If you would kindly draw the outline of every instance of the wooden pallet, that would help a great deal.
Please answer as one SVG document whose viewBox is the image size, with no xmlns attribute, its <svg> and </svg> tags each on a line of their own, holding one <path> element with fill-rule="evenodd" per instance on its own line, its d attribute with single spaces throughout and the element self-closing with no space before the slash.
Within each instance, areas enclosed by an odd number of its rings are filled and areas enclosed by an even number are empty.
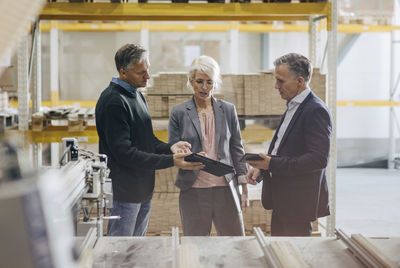
<svg viewBox="0 0 400 268">
<path fill-rule="evenodd" d="M 31 128 L 33 132 L 39 132 L 52 127 L 57 127 L 61 126 L 66 127 L 69 132 L 76 132 L 83 131 L 89 126 L 95 125 L 95 108 L 74 108 L 70 107 L 66 108 L 62 107 L 50 111 L 45 113 L 36 113 L 32 115 L 31 122 Z"/>
</svg>

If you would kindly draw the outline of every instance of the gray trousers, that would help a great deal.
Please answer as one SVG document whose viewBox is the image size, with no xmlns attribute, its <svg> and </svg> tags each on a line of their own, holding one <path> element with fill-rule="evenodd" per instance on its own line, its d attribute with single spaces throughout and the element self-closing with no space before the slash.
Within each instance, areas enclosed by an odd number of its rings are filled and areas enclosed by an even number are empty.
<svg viewBox="0 0 400 268">
<path fill-rule="evenodd" d="M 223 187 L 201 188 L 192 188 L 180 192 L 179 201 L 180 212 L 184 236 L 206 236 L 210 235 L 213 222 L 219 236 L 240 236 L 244 235 L 241 226 L 240 217 L 243 217 L 238 212 L 229 186 L 221 186 Z"/>
</svg>

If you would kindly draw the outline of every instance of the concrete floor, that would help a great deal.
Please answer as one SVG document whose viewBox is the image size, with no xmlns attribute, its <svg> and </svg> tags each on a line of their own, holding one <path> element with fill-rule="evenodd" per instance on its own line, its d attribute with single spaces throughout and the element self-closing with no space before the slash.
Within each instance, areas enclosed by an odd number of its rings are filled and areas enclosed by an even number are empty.
<svg viewBox="0 0 400 268">
<path fill-rule="evenodd" d="M 336 206 L 336 226 L 344 230 L 347 234 L 360 233 L 365 236 L 374 237 L 388 236 L 393 237 L 400 237 L 400 170 L 374 169 L 337 169 L 336 182 L 337 191 Z"/>
</svg>

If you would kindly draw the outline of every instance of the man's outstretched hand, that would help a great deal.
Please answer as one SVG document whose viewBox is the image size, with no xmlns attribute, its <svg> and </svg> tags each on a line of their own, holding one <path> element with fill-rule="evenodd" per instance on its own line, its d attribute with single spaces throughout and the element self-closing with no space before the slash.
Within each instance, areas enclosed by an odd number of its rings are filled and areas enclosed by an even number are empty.
<svg viewBox="0 0 400 268">
<path fill-rule="evenodd" d="M 191 144 L 185 141 L 178 141 L 178 142 L 172 145 L 170 149 L 173 154 L 180 153 L 186 153 L 191 152 Z"/>
<path fill-rule="evenodd" d="M 257 180 L 257 179 L 260 175 L 260 170 L 256 168 L 253 168 L 249 169 L 246 175 L 247 182 L 250 184 L 255 185 L 258 183 Z"/>
<path fill-rule="evenodd" d="M 187 170 L 198 170 L 204 168 L 204 164 L 200 162 L 188 162 L 184 160 L 185 157 L 192 154 L 190 153 L 192 152 L 188 152 L 186 153 L 175 153 L 173 156 L 174 161 L 174 165 L 182 169 Z"/>
</svg>

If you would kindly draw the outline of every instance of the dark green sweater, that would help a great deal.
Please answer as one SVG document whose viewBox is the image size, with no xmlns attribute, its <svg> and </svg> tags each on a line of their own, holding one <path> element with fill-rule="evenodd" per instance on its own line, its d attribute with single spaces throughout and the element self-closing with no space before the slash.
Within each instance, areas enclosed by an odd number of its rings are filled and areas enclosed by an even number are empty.
<svg viewBox="0 0 400 268">
<path fill-rule="evenodd" d="M 146 201 L 151 199 L 154 188 L 155 176 L 155 169 L 161 169 L 173 166 L 173 157 L 170 150 L 171 145 L 158 140 L 154 135 L 150 115 L 143 95 L 138 91 L 132 93 L 112 82 L 102 93 L 96 105 L 96 125 L 99 138 L 99 152 L 108 156 L 108 165 L 111 171 L 110 176 L 112 181 L 114 200 L 135 203 Z"/>
</svg>

